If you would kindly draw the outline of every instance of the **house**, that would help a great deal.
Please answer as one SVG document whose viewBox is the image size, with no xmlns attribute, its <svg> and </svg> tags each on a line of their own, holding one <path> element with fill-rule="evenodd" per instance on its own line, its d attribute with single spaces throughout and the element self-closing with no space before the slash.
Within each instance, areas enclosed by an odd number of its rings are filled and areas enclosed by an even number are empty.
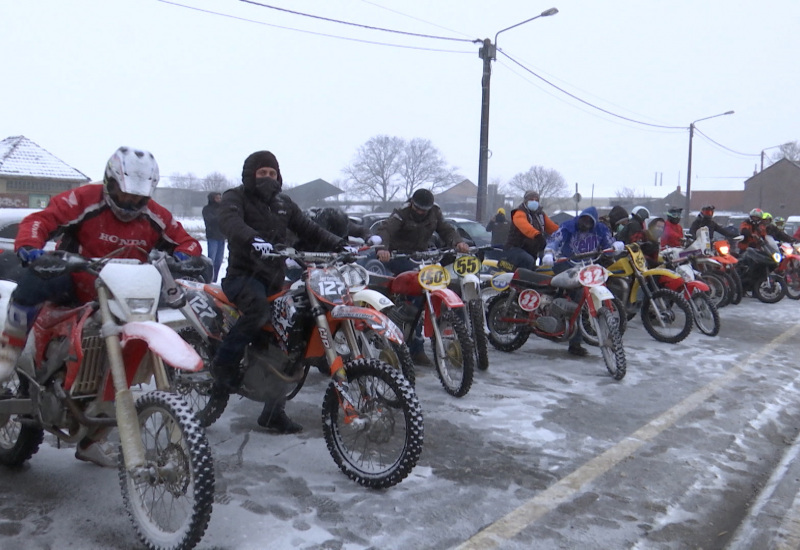
<svg viewBox="0 0 800 550">
<path fill-rule="evenodd" d="M 458 216 L 474 218 L 477 208 L 477 196 L 478 190 L 477 185 L 472 182 L 468 179 L 464 179 L 463 181 L 453 186 L 442 192 L 435 194 L 435 201 L 442 210 L 444 212 L 452 216 Z"/>
<path fill-rule="evenodd" d="M 344 191 L 322 179 L 318 179 L 290 188 L 284 188 L 282 192 L 287 195 L 300 207 L 306 209 L 314 207 L 324 206 L 327 198 L 343 194 Z"/>
<path fill-rule="evenodd" d="M 45 208 L 52 197 L 64 191 L 75 188 L 90 181 L 89 177 L 59 159 L 29 139 L 23 136 L 13 136 L 0 141 L 0 208 Z"/>
<path fill-rule="evenodd" d="M 793 215 L 800 215 L 800 163 L 791 161 L 784 158 L 746 180 L 744 185 L 743 210 L 747 211 L 757 207 L 776 216 L 787 218 Z"/>
</svg>

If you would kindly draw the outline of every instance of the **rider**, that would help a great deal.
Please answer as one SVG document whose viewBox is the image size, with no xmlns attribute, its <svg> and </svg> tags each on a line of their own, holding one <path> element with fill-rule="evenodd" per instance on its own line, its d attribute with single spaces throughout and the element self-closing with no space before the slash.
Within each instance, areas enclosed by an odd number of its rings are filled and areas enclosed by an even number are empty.
<svg viewBox="0 0 800 550">
<path fill-rule="evenodd" d="M 540 196 L 538 191 L 530 190 L 525 193 L 523 200 L 511 214 L 512 222 L 508 237 L 504 246 L 508 261 L 520 268 L 533 269 L 547 242 L 546 238 L 558 230 L 558 225 L 545 214 L 539 202 Z"/>
<path fill-rule="evenodd" d="M 623 242 L 615 241 L 608 227 L 604 224 L 599 222 L 596 207 L 590 206 L 581 212 L 579 216 L 566 221 L 550 237 L 547 242 L 542 261 L 542 266 L 553 266 L 553 272 L 558 273 L 573 266 L 568 262 L 563 262 L 554 267 L 554 257 L 557 255 L 568 258 L 574 255 L 613 247 L 617 252 L 623 251 L 624 246 Z M 568 353 L 579 356 L 585 356 L 589 353 L 582 345 L 582 336 L 581 331 L 577 330 L 575 335 L 569 342 Z"/>
<path fill-rule="evenodd" d="M 417 189 L 402 208 L 394 210 L 392 214 L 378 229 L 376 233 L 382 240 L 382 244 L 377 253 L 380 261 L 384 262 L 394 275 L 417 268 L 409 259 L 401 258 L 392 259 L 389 250 L 407 253 L 427 250 L 432 236 L 435 231 L 443 241 L 453 247 L 459 252 L 465 253 L 469 251 L 469 247 L 452 225 L 445 222 L 439 206 L 435 204 L 433 194 L 428 189 Z M 409 344 L 409 350 L 415 363 L 422 366 L 431 366 L 431 362 L 424 352 L 424 343 L 420 336 L 421 324 L 417 329 Z"/>
<path fill-rule="evenodd" d="M 84 185 L 61 193 L 53 197 L 46 208 L 25 217 L 20 224 L 14 247 L 24 266 L 43 255 L 45 243 L 59 231 L 63 232 L 56 248 L 92 258 L 102 257 L 121 248 L 125 251 L 116 257 L 146 260 L 146 252 L 165 243 L 179 261 L 200 255 L 202 250 L 198 241 L 189 235 L 169 211 L 150 198 L 159 180 L 159 168 L 151 152 L 122 146 L 110 156 L 105 168 L 103 184 Z M 10 376 L 42 303 L 48 300 L 60 305 L 77 305 L 95 299 L 94 277 L 81 273 L 44 280 L 26 269 L 10 298 L 5 326 L 0 341 L 0 380 Z M 103 448 L 102 437 L 93 439 L 84 438 L 76 448 L 76 458 L 103 466 L 114 467 L 116 450 Z"/>
<path fill-rule="evenodd" d="M 709 239 L 713 239 L 714 233 L 719 233 L 728 239 L 732 239 L 738 236 L 738 232 L 724 227 L 717 223 L 713 218 L 716 206 L 708 205 L 701 208 L 700 212 L 692 223 L 688 232 L 692 239 L 696 238 L 697 231 L 702 227 L 707 227 L 709 231 Z"/>
<path fill-rule="evenodd" d="M 323 250 L 341 250 L 347 242 L 312 222 L 289 197 L 281 192 L 282 178 L 277 158 L 270 151 L 257 151 L 248 156 L 243 165 L 242 185 L 225 191 L 222 198 L 219 219 L 220 227 L 229 241 L 229 264 L 221 286 L 227 298 L 232 301 L 240 312 L 240 316 L 219 346 L 210 369 L 220 389 L 233 393 L 237 391 L 241 381 L 239 366 L 248 345 L 257 339 L 264 324 L 271 319 L 270 303 L 266 298 L 281 289 L 284 283 L 285 265 L 280 259 L 268 257 L 274 245 L 286 244 L 288 230 L 294 232 L 299 238 L 318 243 Z M 283 384 L 276 380 L 272 389 L 273 398 L 268 398 L 257 421 L 260 426 L 282 433 L 296 433 L 303 429 L 285 414 L 285 394 Z"/>
<path fill-rule="evenodd" d="M 780 217 L 773 219 L 772 214 L 764 212 L 764 216 L 765 230 L 767 234 L 777 241 L 782 242 L 794 243 L 795 239 L 783 231 L 783 227 L 785 223 L 784 219 Z M 778 224 L 780 219 L 781 223 L 779 228 Z"/>
<path fill-rule="evenodd" d="M 643 206 L 635 206 L 631 211 L 630 217 L 628 223 L 621 228 L 616 234 L 616 239 L 625 243 L 629 244 L 643 241 L 646 228 L 646 221 L 650 216 L 649 210 Z"/>
<path fill-rule="evenodd" d="M 767 235 L 763 221 L 763 211 L 759 208 L 753 208 L 749 214 L 749 218 L 743 221 L 740 225 L 740 232 L 745 238 L 737 244 L 740 252 L 744 252 L 749 247 L 756 247 L 760 246 L 761 240 Z"/>
<path fill-rule="evenodd" d="M 664 230 L 661 236 L 660 245 L 662 248 L 669 247 L 682 247 L 684 242 L 683 229 L 680 223 L 683 208 L 677 207 L 671 207 L 666 214 L 666 220 Z"/>
</svg>

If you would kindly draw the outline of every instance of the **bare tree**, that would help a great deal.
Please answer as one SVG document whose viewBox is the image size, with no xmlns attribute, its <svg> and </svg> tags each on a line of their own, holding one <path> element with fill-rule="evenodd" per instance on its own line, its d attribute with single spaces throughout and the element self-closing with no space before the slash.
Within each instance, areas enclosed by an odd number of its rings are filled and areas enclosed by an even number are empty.
<svg viewBox="0 0 800 550">
<path fill-rule="evenodd" d="M 644 191 L 637 195 L 636 189 L 627 187 L 624 187 L 615 191 L 615 196 L 622 201 L 626 201 L 633 202 L 637 199 L 646 199 L 650 198 L 648 194 Z"/>
<path fill-rule="evenodd" d="M 372 138 L 360 147 L 353 163 L 345 168 L 342 172 L 348 177 L 348 187 L 351 192 L 384 202 L 392 201 L 398 194 L 401 189 L 398 182 L 399 163 L 404 147 L 404 142 L 402 138 L 380 135 Z"/>
<path fill-rule="evenodd" d="M 540 166 L 533 166 L 526 172 L 517 174 L 509 181 L 508 186 L 514 194 L 524 195 L 525 191 L 533 190 L 538 191 L 540 197 L 540 201 L 544 207 L 548 206 L 549 201 L 567 197 L 569 194 L 567 183 L 563 177 L 558 171 Z"/>
<path fill-rule="evenodd" d="M 398 166 L 399 174 L 403 181 L 403 185 L 406 197 L 410 197 L 416 189 L 424 186 L 435 193 L 458 182 L 459 176 L 455 168 L 447 166 L 445 159 L 438 149 L 434 147 L 430 141 L 422 138 L 416 138 L 405 144 Z"/>
<path fill-rule="evenodd" d="M 780 150 L 771 157 L 772 163 L 774 163 L 784 158 L 794 162 L 800 161 L 800 143 L 794 141 L 792 142 L 788 142 L 780 146 Z"/>
<path fill-rule="evenodd" d="M 192 173 L 181 174 L 176 172 L 172 174 L 167 178 L 169 181 L 171 187 L 181 189 L 201 189 L 201 181 Z"/>
<path fill-rule="evenodd" d="M 208 192 L 220 192 L 220 193 L 233 186 L 231 182 L 226 177 L 226 176 L 218 172 L 212 172 L 203 179 L 201 183 L 201 189 Z"/>
</svg>

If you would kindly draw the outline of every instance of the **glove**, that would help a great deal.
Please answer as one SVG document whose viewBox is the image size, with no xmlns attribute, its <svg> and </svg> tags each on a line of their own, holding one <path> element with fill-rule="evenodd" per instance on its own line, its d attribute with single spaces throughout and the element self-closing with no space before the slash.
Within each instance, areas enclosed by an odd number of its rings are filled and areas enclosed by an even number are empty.
<svg viewBox="0 0 800 550">
<path fill-rule="evenodd" d="M 261 259 L 266 259 L 273 250 L 272 244 L 265 241 L 260 237 L 254 237 L 251 243 L 251 245 L 256 253 L 258 254 Z"/>
<path fill-rule="evenodd" d="M 620 241 L 614 241 L 612 247 L 613 245 L 614 252 L 619 253 L 623 251 L 625 247 L 624 243 Z"/>
<path fill-rule="evenodd" d="M 343 246 L 341 251 L 344 253 L 355 255 L 359 253 L 359 248 L 347 245 Z"/>
<path fill-rule="evenodd" d="M 367 240 L 367 244 L 371 246 L 374 246 L 382 244 L 382 239 L 381 237 L 377 235 L 373 235 Z"/>
<path fill-rule="evenodd" d="M 23 265 L 24 266 L 40 257 L 44 254 L 44 250 L 32 247 L 33 246 L 23 246 L 16 252 Z"/>
<path fill-rule="evenodd" d="M 544 255 L 541 262 L 541 265 L 545 267 L 552 267 L 554 264 L 554 257 L 552 253 L 548 252 L 544 254 Z"/>
<path fill-rule="evenodd" d="M 299 269 L 302 267 L 292 258 L 286 258 L 285 262 L 285 266 L 290 269 L 294 269 L 295 268 Z"/>
<path fill-rule="evenodd" d="M 187 254 L 179 251 L 177 251 L 173 253 L 174 258 L 179 262 L 183 262 L 189 259 L 191 257 Z"/>
</svg>

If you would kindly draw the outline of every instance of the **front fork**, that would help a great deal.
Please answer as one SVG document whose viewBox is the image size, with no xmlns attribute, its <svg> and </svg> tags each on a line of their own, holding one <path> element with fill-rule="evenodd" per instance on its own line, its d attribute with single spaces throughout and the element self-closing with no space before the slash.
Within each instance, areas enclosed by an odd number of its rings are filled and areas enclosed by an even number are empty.
<svg viewBox="0 0 800 550">
<path fill-rule="evenodd" d="M 136 408 L 132 393 L 127 381 L 127 375 L 124 364 L 118 326 L 115 322 L 108 306 L 109 296 L 108 290 L 100 285 L 97 290 L 102 322 L 102 332 L 105 342 L 110 364 L 110 370 L 115 391 L 115 409 L 117 422 L 126 470 L 131 471 L 145 467 L 145 453 Z M 161 372 L 165 371 L 162 364 Z"/>
<path fill-rule="evenodd" d="M 434 343 L 436 347 L 437 357 L 441 358 L 445 356 L 445 352 L 444 345 L 439 326 L 436 320 L 435 310 L 433 304 L 430 292 L 425 291 L 424 294 L 426 301 L 426 309 L 425 314 L 430 322 L 434 337 L 435 337 Z"/>
</svg>

